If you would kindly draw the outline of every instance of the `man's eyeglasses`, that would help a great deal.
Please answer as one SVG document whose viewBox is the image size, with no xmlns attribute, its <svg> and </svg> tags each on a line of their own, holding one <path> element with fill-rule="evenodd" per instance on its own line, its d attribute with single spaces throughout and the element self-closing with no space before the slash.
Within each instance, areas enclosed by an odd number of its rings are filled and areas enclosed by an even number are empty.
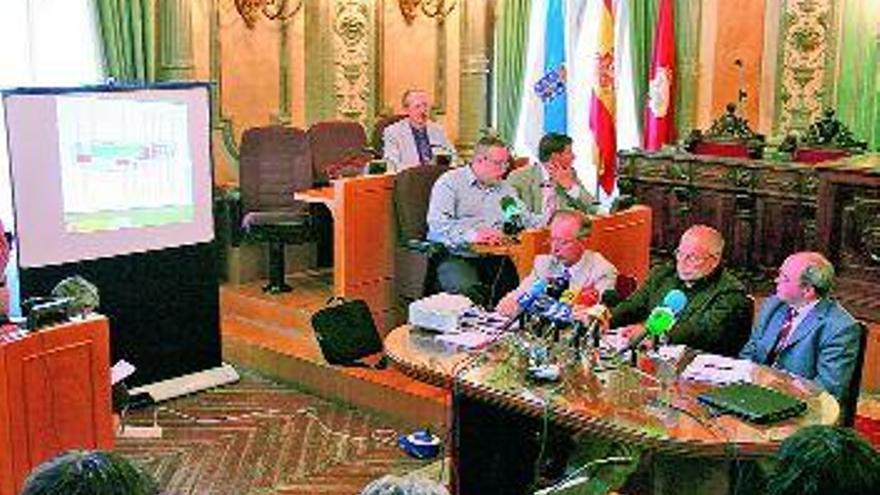
<svg viewBox="0 0 880 495">
<path fill-rule="evenodd" d="M 691 263 L 702 263 L 710 259 L 719 256 L 716 254 L 709 253 L 703 254 L 691 252 L 684 252 L 677 248 L 674 253 L 677 260 L 686 262 Z"/>
</svg>

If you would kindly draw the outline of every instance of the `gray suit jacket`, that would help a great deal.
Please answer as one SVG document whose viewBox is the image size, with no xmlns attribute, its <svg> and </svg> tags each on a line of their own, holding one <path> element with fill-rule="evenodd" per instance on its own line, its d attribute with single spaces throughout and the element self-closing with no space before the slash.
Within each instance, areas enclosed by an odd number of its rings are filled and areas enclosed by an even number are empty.
<svg viewBox="0 0 880 495">
<path fill-rule="evenodd" d="M 859 323 L 836 301 L 827 298 L 819 301 L 808 314 L 792 332 L 785 347 L 779 353 L 775 366 L 816 382 L 843 403 L 848 399 L 846 395 L 856 362 L 859 343 Z M 749 340 L 740 353 L 740 357 L 765 365 L 768 354 L 776 342 L 788 305 L 773 295 L 764 302 Z"/>
<path fill-rule="evenodd" d="M 397 122 L 386 127 L 383 132 L 383 148 L 384 158 L 388 164 L 390 171 L 400 171 L 420 164 L 419 155 L 408 119 L 404 118 Z M 455 159 L 455 149 L 449 143 L 441 126 L 433 122 L 427 122 L 427 129 L 428 138 L 431 145 L 442 147 L 451 155 L 454 163 Z M 434 154 L 437 151 L 435 147 Z"/>
<path fill-rule="evenodd" d="M 517 192 L 520 198 L 533 214 L 543 214 L 543 191 L 542 185 L 544 181 L 542 165 L 538 164 L 531 164 L 512 171 L 506 180 Z M 578 179 L 577 183 L 581 188 L 575 203 L 567 195 L 556 193 L 556 209 L 577 209 L 589 214 L 596 212 L 596 208 L 592 205 L 594 198 Z M 578 207 L 577 202 L 586 206 L 586 209 Z"/>
</svg>

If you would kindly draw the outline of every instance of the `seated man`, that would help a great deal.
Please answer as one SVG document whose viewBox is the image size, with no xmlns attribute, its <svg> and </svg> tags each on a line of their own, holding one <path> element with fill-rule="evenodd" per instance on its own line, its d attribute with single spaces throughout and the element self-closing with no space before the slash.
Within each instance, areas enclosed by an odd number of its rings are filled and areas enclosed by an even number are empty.
<svg viewBox="0 0 880 495">
<path fill-rule="evenodd" d="M 701 351 L 734 357 L 747 339 L 752 317 L 752 304 L 742 283 L 721 265 L 721 260 L 724 244 L 721 234 L 713 228 L 703 225 L 696 225 L 688 229 L 682 236 L 676 252 L 676 265 L 663 265 L 652 270 L 643 286 L 613 309 L 611 327 L 643 323 L 653 308 L 659 305 L 670 290 L 678 289 L 686 295 L 687 303 L 668 334 L 670 344 L 683 344 Z M 645 330 L 639 325 L 629 331 L 632 336 Z"/>
<path fill-rule="evenodd" d="M 389 170 L 398 171 L 414 166 L 428 164 L 432 162 L 437 151 L 441 151 L 453 157 L 456 152 L 447 139 L 441 126 L 427 119 L 430 106 L 427 93 L 419 90 L 407 90 L 402 96 L 402 103 L 406 118 L 386 127 L 383 132 L 383 148 L 384 158 L 388 164 Z"/>
<path fill-rule="evenodd" d="M 742 358 L 786 370 L 818 383 L 843 403 L 855 367 L 859 344 L 860 328 L 851 315 L 836 301 L 828 296 L 833 285 L 834 269 L 830 262 L 817 252 L 800 252 L 790 256 L 783 262 L 776 280 L 776 293 L 764 302 L 750 337 L 740 354 Z"/>
<path fill-rule="evenodd" d="M 443 244 L 453 252 L 472 243 L 491 244 L 500 244 L 507 241 L 502 231 L 503 219 L 502 203 L 508 201 L 519 201 L 513 188 L 502 180 L 509 161 L 509 153 L 504 142 L 494 137 L 484 137 L 477 142 L 474 149 L 474 156 L 470 165 L 453 169 L 440 176 L 433 186 L 427 215 L 428 231 L 427 240 Z M 438 284 L 435 288 L 445 292 L 465 294 L 478 304 L 495 304 L 498 296 L 515 288 L 518 283 L 518 277 L 511 261 L 506 257 L 475 256 L 466 258 L 452 256 L 440 261 L 437 271 Z M 532 216 L 526 215 L 526 226 L 535 224 Z"/>
<path fill-rule="evenodd" d="M 539 145 L 539 158 L 542 163 L 529 165 L 513 171 L 507 180 L 517 191 L 520 197 L 532 213 L 543 215 L 545 223 L 557 208 L 578 210 L 584 213 L 596 213 L 597 207 L 593 204 L 594 198 L 580 182 L 573 167 L 575 156 L 572 150 L 572 139 L 566 135 L 555 133 L 548 133 L 541 138 Z"/>
<path fill-rule="evenodd" d="M 518 288 L 503 297 L 496 309 L 500 313 L 507 315 L 514 315 L 518 310 L 517 299 L 530 288 L 536 279 L 547 280 L 556 276 L 560 270 L 567 270 L 571 288 L 579 290 L 586 288 L 593 288 L 600 294 L 615 287 L 617 269 L 599 253 L 585 249 L 583 241 L 590 231 L 591 223 L 588 217 L 579 211 L 560 209 L 554 213 L 550 222 L 551 255 L 538 255 L 535 259 L 532 273 L 522 281 Z"/>
</svg>

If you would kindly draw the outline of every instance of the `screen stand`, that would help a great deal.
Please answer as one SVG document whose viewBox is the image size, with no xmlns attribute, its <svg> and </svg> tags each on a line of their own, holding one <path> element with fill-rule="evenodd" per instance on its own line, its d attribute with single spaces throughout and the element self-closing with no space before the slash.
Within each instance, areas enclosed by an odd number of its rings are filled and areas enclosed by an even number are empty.
<svg viewBox="0 0 880 495">
<path fill-rule="evenodd" d="M 128 390 L 132 396 L 142 393 L 147 393 L 156 403 L 173 398 L 190 394 L 195 392 L 238 381 L 240 377 L 231 365 L 224 363 L 217 367 L 141 386 Z"/>
</svg>

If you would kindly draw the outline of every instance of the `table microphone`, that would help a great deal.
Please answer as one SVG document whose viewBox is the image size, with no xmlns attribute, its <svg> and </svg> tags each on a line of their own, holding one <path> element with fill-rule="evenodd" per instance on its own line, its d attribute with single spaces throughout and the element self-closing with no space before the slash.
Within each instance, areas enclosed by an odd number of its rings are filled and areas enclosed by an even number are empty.
<svg viewBox="0 0 880 495">
<path fill-rule="evenodd" d="M 668 332 L 676 323 L 678 314 L 683 310 L 688 301 L 687 297 L 681 290 L 675 289 L 671 289 L 666 295 L 661 303 L 652 310 L 645 322 L 645 331 L 637 337 L 620 352 L 636 351 L 644 340 L 649 336 L 657 340 Z"/>
</svg>

